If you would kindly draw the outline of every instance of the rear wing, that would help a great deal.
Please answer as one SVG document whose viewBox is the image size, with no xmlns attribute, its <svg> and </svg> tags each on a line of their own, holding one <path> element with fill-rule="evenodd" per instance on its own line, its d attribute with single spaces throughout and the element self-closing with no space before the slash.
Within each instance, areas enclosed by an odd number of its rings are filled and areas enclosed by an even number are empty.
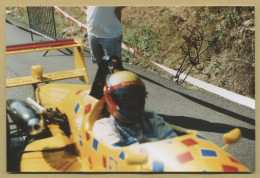
<svg viewBox="0 0 260 178">
<path fill-rule="evenodd" d="M 11 55 L 25 53 L 45 51 L 52 50 L 64 49 L 73 48 L 74 50 L 75 69 L 50 73 L 43 73 L 41 65 L 33 66 L 31 67 L 32 72 L 32 76 L 28 76 L 15 78 L 6 79 L 6 87 L 8 88 L 34 84 L 47 82 L 72 78 L 77 78 L 82 81 L 88 84 L 89 80 L 87 73 L 86 68 L 84 57 L 82 41 L 76 38 L 71 40 L 53 41 L 43 42 L 39 43 L 35 43 L 16 45 L 6 47 L 6 55 Z"/>
</svg>

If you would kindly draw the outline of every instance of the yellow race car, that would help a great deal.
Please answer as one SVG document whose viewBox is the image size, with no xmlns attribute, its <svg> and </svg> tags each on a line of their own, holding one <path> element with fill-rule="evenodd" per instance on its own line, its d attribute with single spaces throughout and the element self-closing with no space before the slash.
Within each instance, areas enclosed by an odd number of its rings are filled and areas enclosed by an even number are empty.
<svg viewBox="0 0 260 178">
<path fill-rule="evenodd" d="M 223 136 L 225 146 L 220 148 L 202 136 L 197 131 L 187 130 L 171 125 L 178 135 L 177 137 L 158 141 L 144 143 L 137 145 L 131 145 L 120 147 L 115 147 L 107 144 L 93 136 L 92 131 L 93 124 L 99 119 L 107 116 L 105 101 L 103 95 L 103 89 L 107 73 L 103 71 L 117 72 L 117 70 L 122 70 L 122 65 L 120 61 L 117 57 L 110 56 L 105 57 L 99 66 L 92 86 L 88 85 L 88 77 L 84 60 L 82 41 L 75 39 L 69 40 L 10 46 L 6 47 L 7 55 L 29 52 L 33 52 L 60 49 L 65 48 L 74 48 L 75 64 L 75 69 L 67 71 L 62 71 L 51 73 L 42 73 L 42 66 L 32 66 L 32 76 L 7 79 L 6 84 L 7 88 L 28 85 L 33 85 L 35 89 L 35 100 L 28 98 L 26 101 L 14 99 L 7 100 L 7 153 L 7 162 L 9 167 L 8 171 L 13 172 L 250 172 L 250 170 L 243 165 L 228 153 L 224 151 L 225 147 L 237 142 L 240 138 L 241 134 L 239 129 L 235 129 Z M 68 79 L 66 78 L 77 78 L 86 83 L 83 85 L 48 83 L 57 80 Z M 113 68 L 107 66 L 112 63 Z"/>
</svg>

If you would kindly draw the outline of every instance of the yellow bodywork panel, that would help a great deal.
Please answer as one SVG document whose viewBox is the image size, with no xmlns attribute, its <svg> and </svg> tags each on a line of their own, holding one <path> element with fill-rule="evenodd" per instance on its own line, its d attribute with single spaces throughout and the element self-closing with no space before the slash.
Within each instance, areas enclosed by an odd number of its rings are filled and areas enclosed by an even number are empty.
<svg viewBox="0 0 260 178">
<path fill-rule="evenodd" d="M 67 145 L 73 145 L 73 151 L 67 152 L 63 150 L 54 152 L 25 153 L 22 158 L 21 167 L 21 171 L 43 172 L 48 171 L 69 171 L 73 172 L 78 171 L 93 172 L 234 172 L 248 172 L 250 171 L 230 155 L 223 150 L 199 135 L 199 132 L 185 132 L 181 129 L 173 126 L 176 130 L 183 131 L 184 135 L 164 140 L 123 147 L 113 147 L 94 137 L 92 133 L 92 127 L 95 121 L 105 116 L 102 113 L 104 105 L 104 99 L 98 100 L 89 95 L 90 86 L 84 85 L 56 84 L 48 84 L 38 87 L 36 93 L 37 101 L 44 106 L 58 109 L 68 117 L 71 133 L 69 137 L 64 135 L 62 131 L 59 131 L 59 126 L 49 126 L 53 137 L 33 142 L 26 147 L 26 150 L 48 149 L 65 147 Z M 45 166 L 34 166 L 36 163 Z"/>
<path fill-rule="evenodd" d="M 21 160 L 21 165 L 20 169 L 24 172 L 77 172 L 83 170 L 87 170 L 87 166 L 81 160 L 73 151 L 73 146 L 74 146 L 67 136 L 63 135 L 55 135 L 55 136 L 35 141 L 28 145 L 25 150 Z"/>
</svg>

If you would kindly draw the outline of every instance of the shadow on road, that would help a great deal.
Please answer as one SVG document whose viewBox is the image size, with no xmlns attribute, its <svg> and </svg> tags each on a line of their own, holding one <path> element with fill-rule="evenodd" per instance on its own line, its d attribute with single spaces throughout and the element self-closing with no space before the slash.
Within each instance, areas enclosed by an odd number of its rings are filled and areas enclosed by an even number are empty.
<svg viewBox="0 0 260 178">
<path fill-rule="evenodd" d="M 255 120 L 253 119 L 239 114 L 226 109 L 220 107 L 202 100 L 199 99 L 173 89 L 166 87 L 159 83 L 146 77 L 139 74 L 138 74 L 141 78 L 162 87 L 178 94 L 186 98 L 203 106 L 209 108 L 218 112 L 234 118 L 252 125 L 255 125 Z"/>
<path fill-rule="evenodd" d="M 211 132 L 220 133 L 226 133 L 230 131 L 235 128 L 239 128 L 241 131 L 243 139 L 244 138 L 250 139 L 251 140 L 255 140 L 255 130 L 253 129 L 249 129 L 241 127 L 236 127 L 225 124 L 219 123 L 213 123 L 203 120 L 195 118 L 182 116 L 171 116 L 160 114 L 159 115 L 164 118 L 164 120 L 171 124 L 182 127 L 186 129 L 196 130 L 201 131 Z"/>
<path fill-rule="evenodd" d="M 10 21 L 7 19 L 6 18 L 6 23 L 13 25 L 22 30 L 27 32 L 31 33 L 30 29 L 25 28 L 14 24 Z M 38 35 L 37 33 L 36 35 Z"/>
</svg>

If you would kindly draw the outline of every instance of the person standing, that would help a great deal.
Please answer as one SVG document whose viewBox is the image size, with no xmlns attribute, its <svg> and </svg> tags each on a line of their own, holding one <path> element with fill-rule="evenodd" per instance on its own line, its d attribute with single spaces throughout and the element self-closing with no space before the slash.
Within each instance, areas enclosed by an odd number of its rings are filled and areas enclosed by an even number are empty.
<svg viewBox="0 0 260 178">
<path fill-rule="evenodd" d="M 122 32 L 121 17 L 121 12 L 124 6 L 120 7 L 110 6 L 89 6 L 86 8 L 81 6 L 80 10 L 87 15 L 86 19 L 87 23 L 88 37 L 89 42 L 91 51 L 91 59 L 93 63 L 99 63 L 104 56 L 112 56 L 114 55 L 118 57 L 122 60 L 121 55 Z"/>
</svg>

